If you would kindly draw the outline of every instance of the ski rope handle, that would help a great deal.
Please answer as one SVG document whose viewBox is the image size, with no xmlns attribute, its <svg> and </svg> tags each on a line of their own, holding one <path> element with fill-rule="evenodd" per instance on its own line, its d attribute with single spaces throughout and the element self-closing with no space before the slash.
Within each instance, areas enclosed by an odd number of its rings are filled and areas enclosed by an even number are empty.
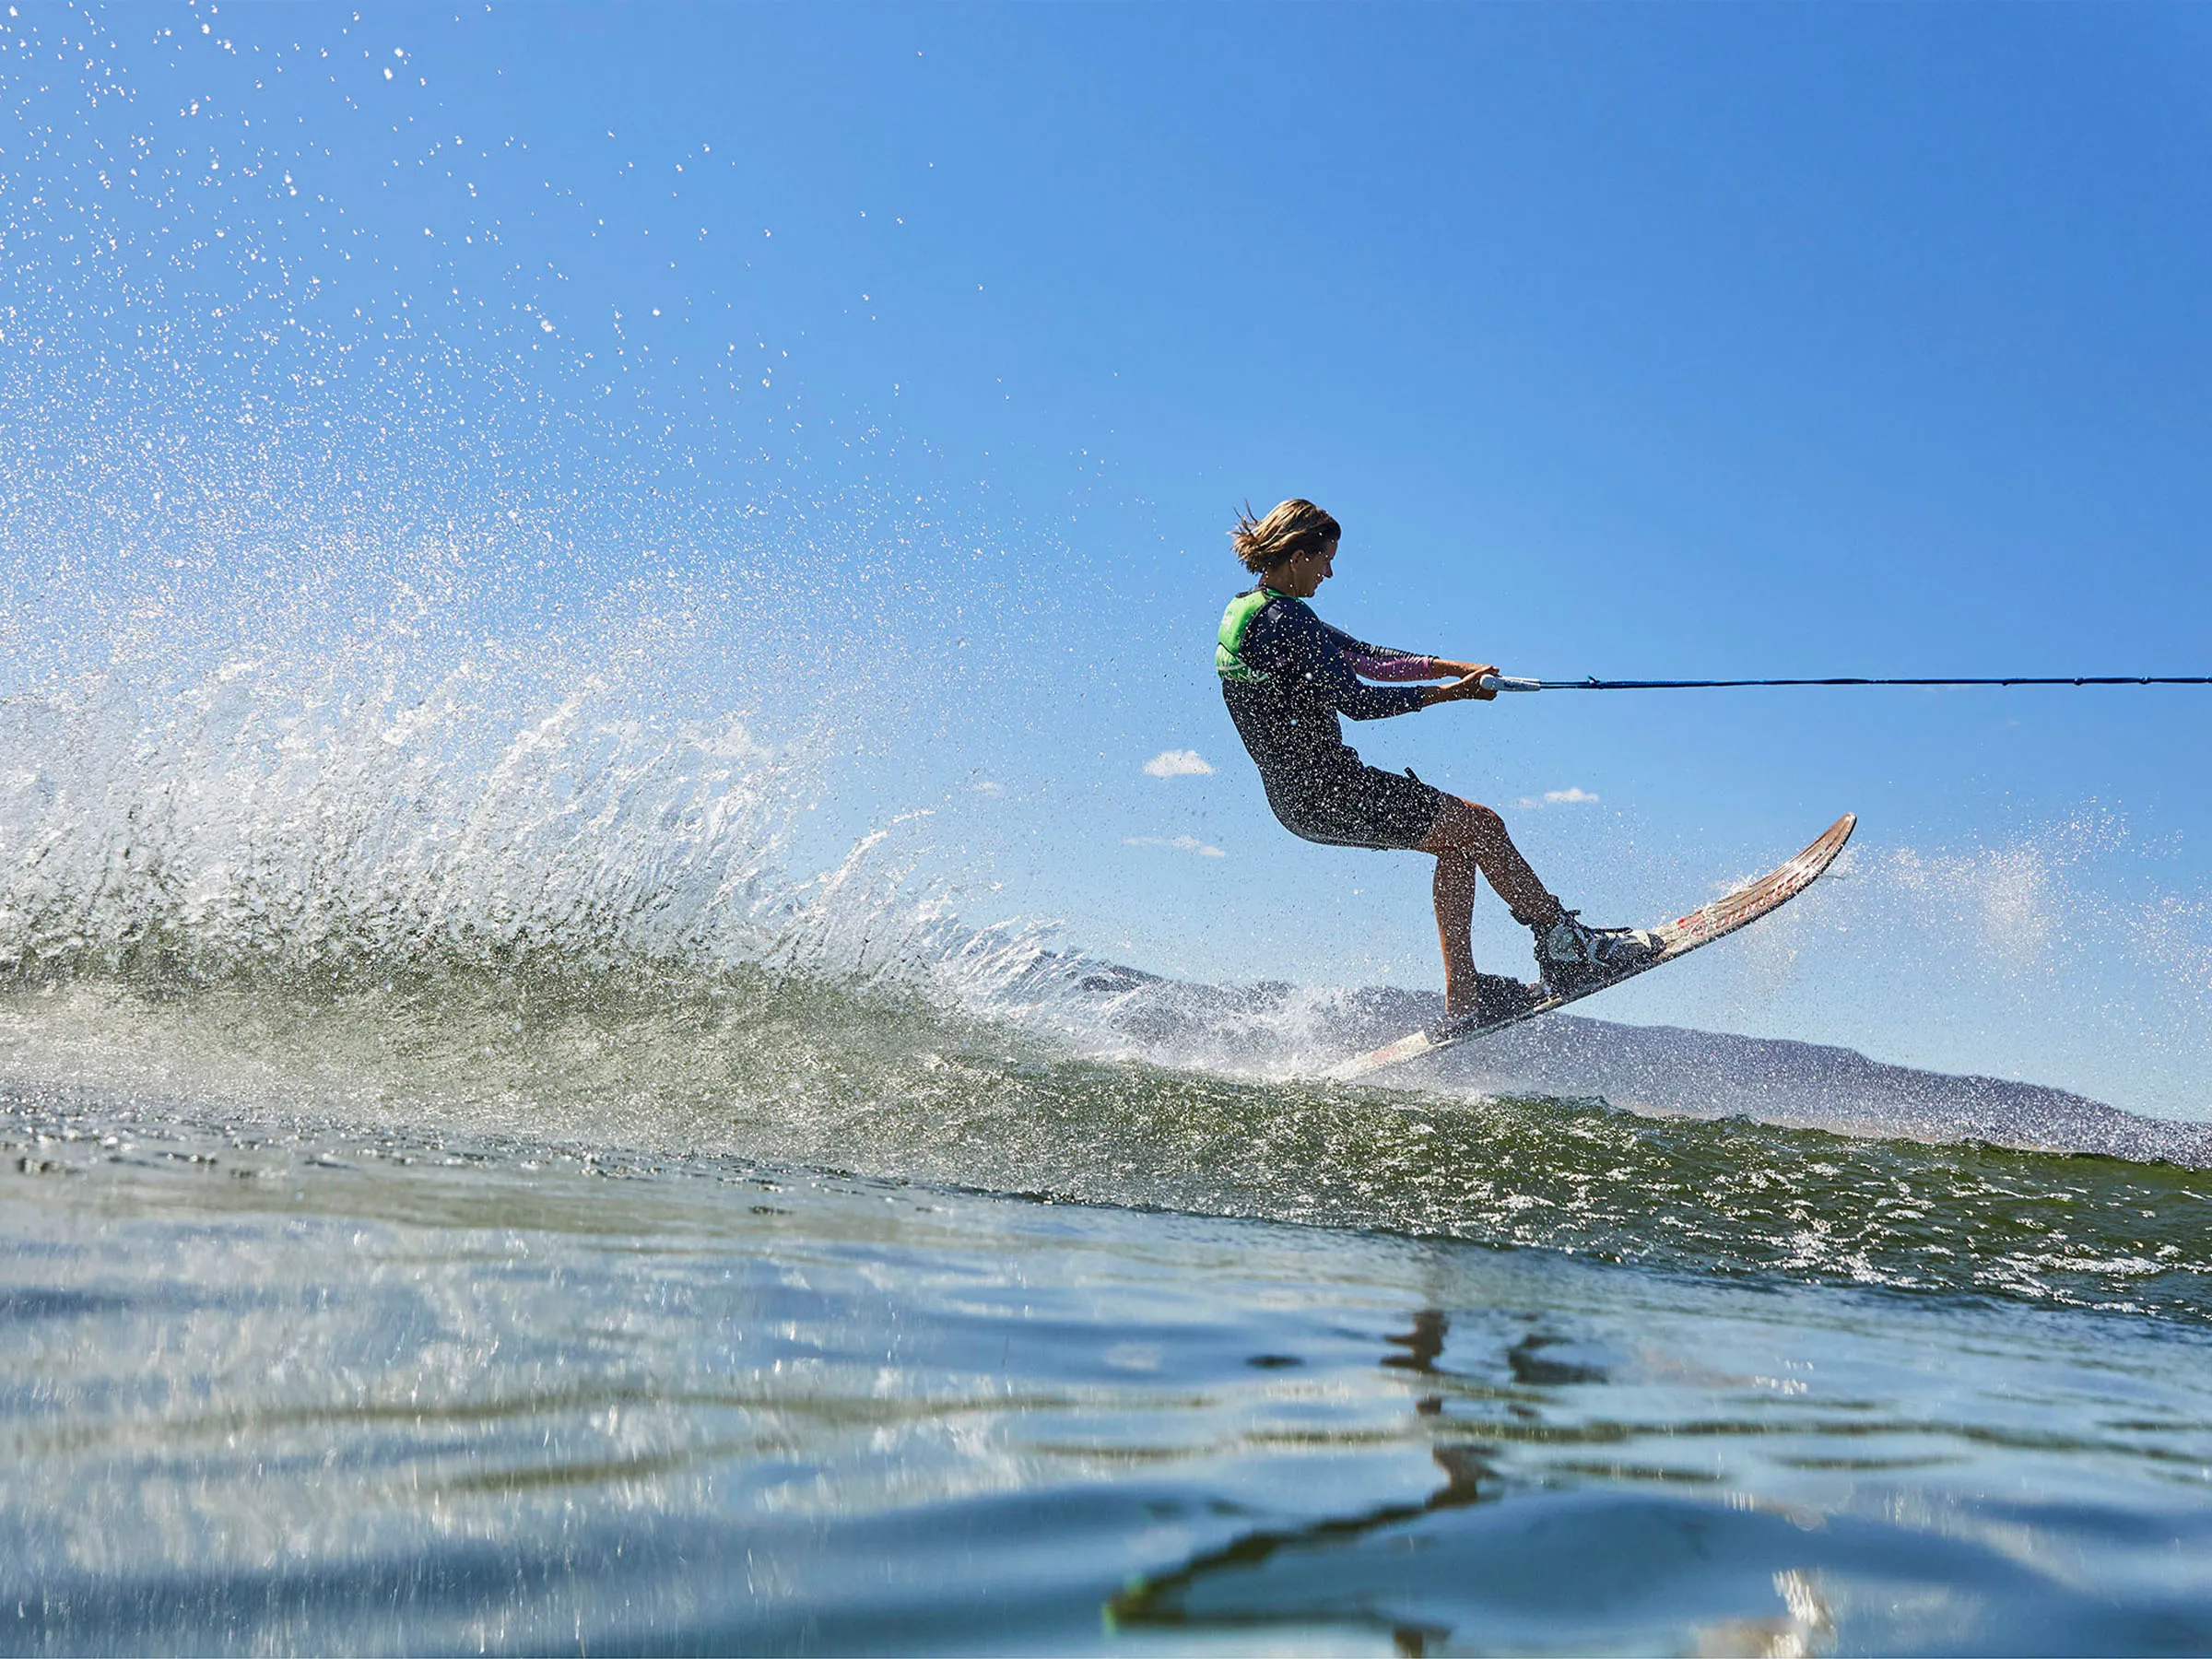
<svg viewBox="0 0 2212 1659">
<path fill-rule="evenodd" d="M 1954 687 L 2212 685 L 2212 677 L 2093 677 L 1972 678 L 1885 678 L 1853 677 L 1706 680 L 1604 680 L 1594 677 L 1559 682 L 1486 674 L 1479 683 L 1482 690 L 1513 692 L 1559 689 L 1611 690 L 1786 687 Z"/>
</svg>

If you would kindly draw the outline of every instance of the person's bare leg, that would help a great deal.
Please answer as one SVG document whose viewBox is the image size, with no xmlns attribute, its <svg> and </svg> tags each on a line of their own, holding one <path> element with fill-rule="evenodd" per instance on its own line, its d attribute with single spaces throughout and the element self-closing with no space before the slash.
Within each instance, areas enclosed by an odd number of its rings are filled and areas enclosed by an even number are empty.
<svg viewBox="0 0 2212 1659">
<path fill-rule="evenodd" d="M 1447 1014 L 1454 1018 L 1473 1008 L 1476 1001 L 1476 971 L 1471 953 L 1470 934 L 1477 870 L 1488 880 L 1517 918 L 1529 925 L 1551 922 L 1562 908 L 1513 845 L 1499 815 L 1489 808 L 1454 797 L 1447 797 L 1435 824 L 1419 847 L 1439 859 L 1432 888 L 1440 941 L 1445 963 Z"/>
<path fill-rule="evenodd" d="M 1434 910 L 1444 962 L 1447 1018 L 1455 1018 L 1474 1008 L 1477 993 L 1476 969 L 1471 951 L 1471 914 L 1477 884 L 1477 865 L 1471 853 L 1464 848 L 1449 847 L 1438 852 L 1432 887 Z"/>
<path fill-rule="evenodd" d="M 1517 918 L 1529 925 L 1552 921 L 1561 912 L 1561 906 L 1513 845 L 1499 815 L 1488 807 L 1454 797 L 1448 797 L 1420 850 L 1441 855 L 1447 852 L 1460 852 L 1471 856 L 1484 877 L 1499 893 Z"/>
</svg>

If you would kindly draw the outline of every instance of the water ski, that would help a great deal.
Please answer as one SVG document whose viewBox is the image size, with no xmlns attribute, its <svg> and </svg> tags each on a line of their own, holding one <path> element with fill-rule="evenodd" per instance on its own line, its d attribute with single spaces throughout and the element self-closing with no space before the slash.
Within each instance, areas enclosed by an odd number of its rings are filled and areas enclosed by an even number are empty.
<svg viewBox="0 0 2212 1659">
<path fill-rule="evenodd" d="M 1400 1039 L 1379 1049 L 1342 1061 L 1324 1075 L 1334 1081 L 1350 1081 L 1488 1034 L 1558 1008 L 1672 960 L 1756 921 L 1810 886 L 1835 861 L 1853 830 L 1856 816 L 1847 812 L 1805 850 L 1763 877 L 1689 913 L 1651 929 L 1665 942 L 1664 951 L 1613 977 L 1566 994 L 1535 985 L 1536 1003 L 1524 1012 L 1486 1023 L 1471 1015 Z"/>
</svg>

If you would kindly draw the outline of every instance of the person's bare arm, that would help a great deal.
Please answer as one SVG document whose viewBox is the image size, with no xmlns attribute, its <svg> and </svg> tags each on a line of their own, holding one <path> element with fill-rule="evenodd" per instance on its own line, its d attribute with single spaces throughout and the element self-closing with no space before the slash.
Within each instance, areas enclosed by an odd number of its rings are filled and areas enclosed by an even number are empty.
<svg viewBox="0 0 2212 1659">
<path fill-rule="evenodd" d="M 1461 700 L 1494 700 L 1497 691 L 1482 688 L 1481 681 L 1485 677 L 1497 675 L 1498 670 L 1495 665 L 1460 663 L 1433 658 L 1435 667 L 1441 673 L 1449 673 L 1458 676 L 1449 684 L 1426 688 L 1424 706 Z"/>
</svg>

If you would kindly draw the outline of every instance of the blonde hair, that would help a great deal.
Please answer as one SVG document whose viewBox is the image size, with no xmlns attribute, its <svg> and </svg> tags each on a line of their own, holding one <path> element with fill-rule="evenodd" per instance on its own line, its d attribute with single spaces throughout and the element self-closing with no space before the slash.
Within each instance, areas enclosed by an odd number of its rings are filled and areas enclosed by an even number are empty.
<svg viewBox="0 0 2212 1659">
<path fill-rule="evenodd" d="M 1250 571 L 1260 574 L 1300 554 L 1318 551 L 1324 545 L 1342 538 L 1338 521 L 1312 502 L 1296 498 L 1282 501 L 1262 519 L 1254 519 L 1248 502 L 1230 535 L 1238 559 Z"/>
</svg>

